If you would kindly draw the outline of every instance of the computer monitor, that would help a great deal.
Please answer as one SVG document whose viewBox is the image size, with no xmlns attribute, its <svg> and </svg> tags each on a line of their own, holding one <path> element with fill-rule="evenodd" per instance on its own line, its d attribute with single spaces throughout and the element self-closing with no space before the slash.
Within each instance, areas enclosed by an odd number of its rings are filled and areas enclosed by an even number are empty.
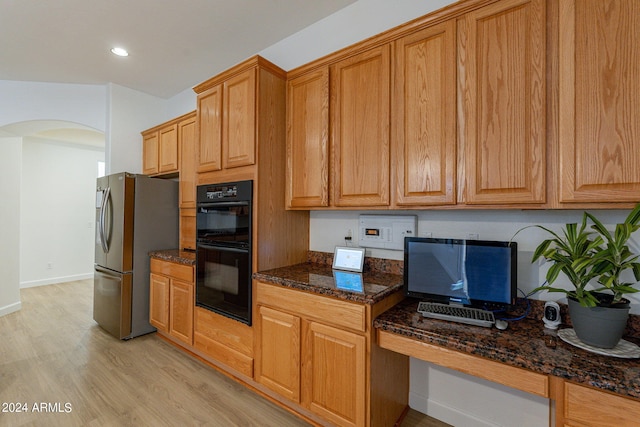
<svg viewBox="0 0 640 427">
<path fill-rule="evenodd" d="M 503 308 L 515 304 L 517 293 L 517 242 L 512 242 L 434 238 L 426 238 L 406 237 L 404 245 L 404 287 L 406 295 L 428 301 L 469 306 L 487 309 Z"/>
</svg>

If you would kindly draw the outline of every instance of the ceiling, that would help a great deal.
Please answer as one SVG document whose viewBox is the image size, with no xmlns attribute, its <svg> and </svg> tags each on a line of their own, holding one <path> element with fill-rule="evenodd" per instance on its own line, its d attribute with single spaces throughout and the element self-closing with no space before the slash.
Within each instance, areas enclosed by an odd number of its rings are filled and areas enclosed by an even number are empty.
<svg viewBox="0 0 640 427">
<path fill-rule="evenodd" d="M 110 82 L 162 98 L 169 98 L 203 81 L 350 4 L 356 0 L 191 0 L 187 1 L 163 0 L 57 0 L 53 1 L 31 0 L 0 0 L 0 80 L 8 80 L 89 84 L 105 84 Z M 109 50 L 116 45 L 127 49 L 131 55 L 125 58 L 115 56 Z"/>
</svg>

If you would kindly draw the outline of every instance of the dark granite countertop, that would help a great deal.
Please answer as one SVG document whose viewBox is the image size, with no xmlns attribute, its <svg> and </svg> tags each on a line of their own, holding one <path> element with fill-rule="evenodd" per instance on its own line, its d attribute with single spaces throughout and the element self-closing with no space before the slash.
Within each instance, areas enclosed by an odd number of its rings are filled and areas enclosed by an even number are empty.
<svg viewBox="0 0 640 427">
<path fill-rule="evenodd" d="M 417 311 L 417 300 L 407 299 L 375 319 L 374 327 L 421 341 L 526 369 L 542 374 L 551 375 L 627 396 L 640 398 L 640 360 L 602 356 L 582 350 L 555 338 L 555 348 L 551 348 L 544 343 L 550 340 L 539 317 L 528 317 L 519 321 L 510 322 L 508 329 L 504 331 L 439 320 L 423 318 Z M 625 336 L 624 338 L 637 344 L 637 339 Z"/>
<path fill-rule="evenodd" d="M 286 287 L 315 293 L 340 299 L 367 304 L 374 304 L 402 288 L 404 278 L 400 275 L 374 271 L 366 271 L 361 274 L 362 280 L 362 291 L 347 290 L 339 287 L 334 277 L 334 273 L 331 267 L 325 264 L 307 262 L 300 264 L 255 273 L 252 278 Z M 357 273 L 343 272 L 347 274 L 359 274 Z"/>
<path fill-rule="evenodd" d="M 174 249 L 170 249 L 166 250 L 159 250 L 150 252 L 149 255 L 150 257 L 166 261 L 192 266 L 196 264 L 196 253 L 197 252 L 193 251 Z"/>
</svg>

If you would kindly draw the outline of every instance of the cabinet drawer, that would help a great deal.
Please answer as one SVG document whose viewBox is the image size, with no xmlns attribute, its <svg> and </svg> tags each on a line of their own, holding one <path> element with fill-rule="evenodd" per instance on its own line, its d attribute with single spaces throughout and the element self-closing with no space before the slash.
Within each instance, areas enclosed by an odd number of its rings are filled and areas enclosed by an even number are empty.
<svg viewBox="0 0 640 427">
<path fill-rule="evenodd" d="M 565 416 L 569 425 L 573 425 L 570 421 L 577 421 L 588 426 L 614 426 L 618 427 L 629 426 L 637 426 L 640 418 L 640 400 L 618 396 L 602 391 L 592 389 L 567 382 L 565 385 Z"/>
<path fill-rule="evenodd" d="M 194 267 L 187 265 L 152 258 L 150 261 L 150 269 L 152 273 L 161 274 L 184 281 L 192 283 L 194 282 Z"/>
<path fill-rule="evenodd" d="M 196 306 L 195 313 L 195 332 L 209 339 L 217 342 L 247 356 L 253 356 L 253 331 L 251 327 L 229 318 L 219 315 L 208 310 Z"/>
<path fill-rule="evenodd" d="M 253 377 L 253 358 L 245 355 L 221 344 L 196 331 L 194 334 L 194 347 L 213 359 L 219 362 L 250 378 Z"/>
<path fill-rule="evenodd" d="M 364 332 L 366 328 L 366 307 L 363 305 L 312 294 L 304 292 L 258 282 L 256 287 L 258 303 L 267 305 L 298 314 L 306 318 L 312 318 L 320 320 L 324 323 Z"/>
</svg>

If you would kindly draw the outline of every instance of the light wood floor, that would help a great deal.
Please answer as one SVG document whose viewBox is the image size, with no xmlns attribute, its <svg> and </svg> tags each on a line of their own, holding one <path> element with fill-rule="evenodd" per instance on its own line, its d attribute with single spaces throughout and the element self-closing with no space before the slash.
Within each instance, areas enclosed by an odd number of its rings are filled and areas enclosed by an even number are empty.
<svg viewBox="0 0 640 427">
<path fill-rule="evenodd" d="M 92 280 L 84 280 L 21 290 L 22 310 L 0 318 L 0 426 L 189 426 L 196 425 L 219 426 L 307 426 L 305 422 L 246 388 L 186 354 L 152 334 L 121 342 L 107 334 L 92 320 Z M 401 426 L 440 427 L 445 424 L 412 410 Z"/>
</svg>

